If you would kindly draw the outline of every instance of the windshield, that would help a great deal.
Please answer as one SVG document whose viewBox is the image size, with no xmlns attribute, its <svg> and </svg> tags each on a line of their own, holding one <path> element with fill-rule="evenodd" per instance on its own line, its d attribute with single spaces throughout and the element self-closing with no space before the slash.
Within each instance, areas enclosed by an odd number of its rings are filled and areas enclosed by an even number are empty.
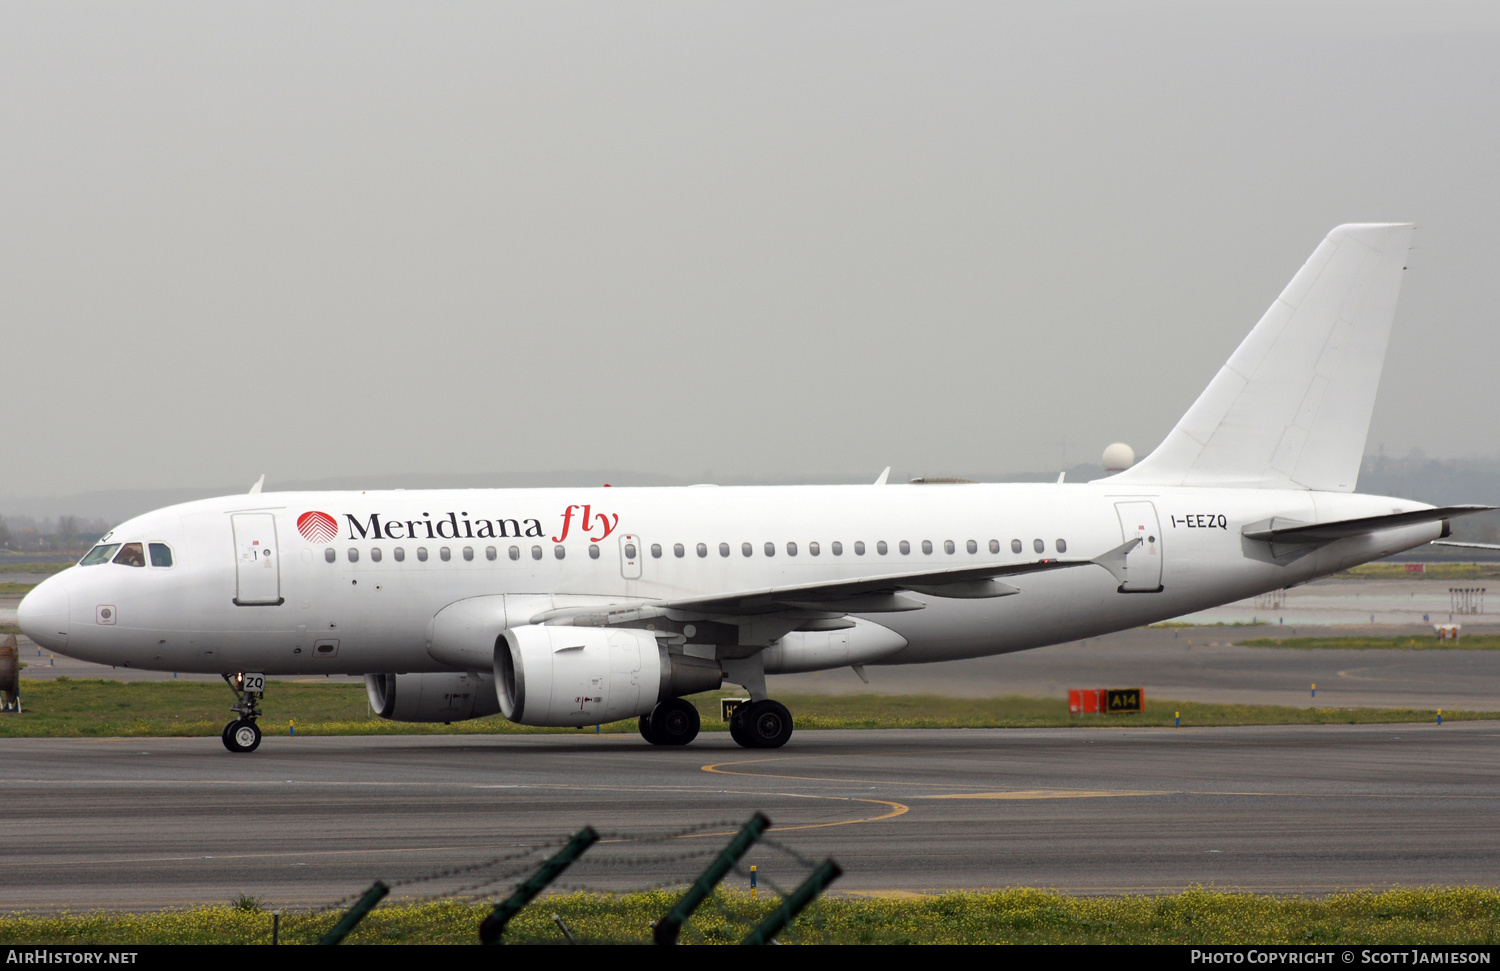
<svg viewBox="0 0 1500 971">
<path fill-rule="evenodd" d="M 106 545 L 102 544 L 95 547 L 87 553 L 79 563 L 80 566 L 88 566 L 108 562 L 115 552 L 120 548 L 120 544 L 112 544 Z"/>
</svg>

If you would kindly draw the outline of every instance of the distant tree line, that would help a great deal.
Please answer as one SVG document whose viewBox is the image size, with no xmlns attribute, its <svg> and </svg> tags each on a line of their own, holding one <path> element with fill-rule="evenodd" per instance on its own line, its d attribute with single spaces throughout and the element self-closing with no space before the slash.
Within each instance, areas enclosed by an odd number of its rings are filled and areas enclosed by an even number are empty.
<svg viewBox="0 0 1500 971">
<path fill-rule="evenodd" d="M 0 550 L 22 553 L 80 553 L 94 544 L 110 527 L 103 519 L 83 520 L 76 516 L 68 515 L 53 519 L 49 517 L 39 520 L 26 516 L 0 516 Z"/>
</svg>

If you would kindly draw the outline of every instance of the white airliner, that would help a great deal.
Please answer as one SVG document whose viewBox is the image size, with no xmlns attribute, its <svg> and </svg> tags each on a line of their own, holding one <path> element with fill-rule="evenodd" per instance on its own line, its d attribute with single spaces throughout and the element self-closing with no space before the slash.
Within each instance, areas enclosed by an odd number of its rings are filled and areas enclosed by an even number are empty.
<svg viewBox="0 0 1500 971">
<path fill-rule="evenodd" d="M 743 747 L 781 747 L 792 734 L 792 714 L 768 696 L 766 675 L 968 658 L 1023 650 L 1151 623 L 1309 580 L 1449 535 L 1447 519 L 1489 507 L 1434 507 L 1404 499 L 1353 494 L 1413 227 L 1407 224 L 1343 225 L 1330 233 L 1162 444 L 1134 468 L 1088 484 L 923 484 L 862 486 L 629 488 L 281 493 L 240 495 L 179 505 L 130 519 L 113 530 L 75 566 L 41 583 L 19 605 L 20 626 L 39 645 L 80 659 L 137 668 L 223 674 L 237 697 L 223 743 L 232 751 L 254 750 L 266 674 L 364 674 L 372 707 L 386 719 L 448 722 L 494 714 L 534 726 L 586 726 L 638 715 L 642 736 L 656 745 L 686 744 L 699 732 L 697 711 L 682 696 L 736 683 L 751 696 L 731 720 L 732 736 Z"/>
</svg>

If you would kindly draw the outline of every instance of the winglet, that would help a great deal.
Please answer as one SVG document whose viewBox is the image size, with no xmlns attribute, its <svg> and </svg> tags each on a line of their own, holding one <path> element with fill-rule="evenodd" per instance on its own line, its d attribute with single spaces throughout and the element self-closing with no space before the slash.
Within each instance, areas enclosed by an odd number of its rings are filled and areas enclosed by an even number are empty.
<svg viewBox="0 0 1500 971">
<path fill-rule="evenodd" d="M 263 472 L 256 482 L 251 487 L 248 494 L 253 495 L 260 494 L 265 480 L 265 475 Z"/>
<path fill-rule="evenodd" d="M 891 467 L 886 467 L 873 484 L 877 486 L 881 486 L 886 485 L 889 475 L 891 471 Z"/>
<path fill-rule="evenodd" d="M 1104 568 L 1113 575 L 1118 582 L 1122 584 L 1126 583 L 1127 573 L 1126 560 L 1127 554 L 1144 542 L 1140 537 L 1135 537 L 1119 546 L 1091 560 L 1091 562 Z"/>
</svg>

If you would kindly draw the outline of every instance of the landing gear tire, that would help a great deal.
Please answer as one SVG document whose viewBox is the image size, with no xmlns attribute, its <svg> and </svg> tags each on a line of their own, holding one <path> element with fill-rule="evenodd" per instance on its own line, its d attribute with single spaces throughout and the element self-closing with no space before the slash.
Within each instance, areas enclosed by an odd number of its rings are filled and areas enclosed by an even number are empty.
<svg viewBox="0 0 1500 971">
<path fill-rule="evenodd" d="M 742 747 L 772 749 L 782 747 L 789 739 L 793 731 L 793 719 L 788 709 L 777 701 L 768 699 L 743 706 L 735 712 L 730 724 L 731 735 Z"/>
<path fill-rule="evenodd" d="M 642 736 L 649 742 L 656 745 L 671 746 L 686 745 L 696 737 L 700 729 L 700 718 L 695 706 L 681 698 L 673 698 L 660 703 L 653 708 L 652 712 L 640 718 L 639 725 Z"/>
<path fill-rule="evenodd" d="M 239 753 L 253 752 L 261 742 L 262 734 L 255 721 L 241 719 L 226 726 L 222 735 L 224 745 L 230 752 Z"/>
</svg>

